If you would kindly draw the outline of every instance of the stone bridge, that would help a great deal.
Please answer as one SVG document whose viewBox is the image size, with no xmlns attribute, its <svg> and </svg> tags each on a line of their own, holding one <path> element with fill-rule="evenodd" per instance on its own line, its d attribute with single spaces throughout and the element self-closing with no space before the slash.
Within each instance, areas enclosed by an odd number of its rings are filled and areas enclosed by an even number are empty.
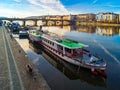
<svg viewBox="0 0 120 90">
<path fill-rule="evenodd" d="M 63 25 L 68 24 L 69 25 L 74 24 L 75 21 L 71 20 L 57 20 L 51 19 L 37 18 L 0 18 L 0 20 L 6 20 L 11 22 L 16 21 L 22 21 L 23 24 L 21 25 L 24 26 L 26 25 L 26 21 L 33 21 L 34 22 L 34 26 L 37 26 L 38 21 L 42 21 L 43 25 Z"/>
</svg>

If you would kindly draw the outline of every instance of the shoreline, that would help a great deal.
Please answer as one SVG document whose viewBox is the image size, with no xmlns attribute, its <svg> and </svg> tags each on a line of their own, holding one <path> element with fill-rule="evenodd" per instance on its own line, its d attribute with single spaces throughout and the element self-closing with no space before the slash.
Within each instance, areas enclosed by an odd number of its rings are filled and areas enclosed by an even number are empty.
<svg viewBox="0 0 120 90">
<path fill-rule="evenodd" d="M 47 83 L 41 74 L 39 73 L 37 68 L 36 67 L 30 60 L 27 56 L 25 52 L 18 42 L 17 42 L 15 38 L 10 38 L 9 32 L 8 34 L 7 32 L 7 36 L 9 40 L 12 50 L 15 60 L 16 63 L 21 77 L 23 85 L 25 90 L 51 90 Z M 30 64 L 32 66 L 34 75 L 32 76 L 31 77 L 30 73 L 26 72 L 26 65 L 27 65 Z M 6 30 L 8 30 L 7 28 Z"/>
</svg>

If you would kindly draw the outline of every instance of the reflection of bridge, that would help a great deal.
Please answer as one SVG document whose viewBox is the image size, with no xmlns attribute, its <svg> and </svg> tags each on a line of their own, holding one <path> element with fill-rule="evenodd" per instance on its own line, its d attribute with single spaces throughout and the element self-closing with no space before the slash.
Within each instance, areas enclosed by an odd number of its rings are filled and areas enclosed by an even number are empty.
<svg viewBox="0 0 120 90">
<path fill-rule="evenodd" d="M 36 18 L 0 18 L 0 20 L 6 20 L 11 22 L 16 21 L 22 21 L 23 24 L 21 25 L 25 26 L 26 25 L 26 21 L 33 21 L 34 22 L 34 26 L 37 26 L 37 22 L 40 21 L 42 21 L 44 25 L 50 25 L 48 24 L 52 23 L 52 25 L 64 25 L 66 22 L 68 26 L 69 25 L 74 24 L 74 21 L 72 20 L 62 20 L 64 19 L 59 20 L 55 19 L 56 20 L 52 19 L 50 19 L 38 18 L 40 19 Z"/>
</svg>

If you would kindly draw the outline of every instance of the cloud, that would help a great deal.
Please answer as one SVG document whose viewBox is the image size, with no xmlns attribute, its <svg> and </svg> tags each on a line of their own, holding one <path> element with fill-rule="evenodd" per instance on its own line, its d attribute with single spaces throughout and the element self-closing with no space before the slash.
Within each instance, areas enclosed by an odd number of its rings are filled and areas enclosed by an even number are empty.
<svg viewBox="0 0 120 90">
<path fill-rule="evenodd" d="M 59 1 L 61 0 L 27 0 L 24 2 L 22 2 L 24 0 L 12 0 L 17 2 L 21 2 L 23 3 L 11 3 L 13 4 L 5 3 L 0 3 L 0 16 L 13 17 L 22 17 L 33 16 L 48 15 L 48 14 L 53 15 L 57 15 L 61 14 L 59 15 L 69 14 L 68 10 L 66 9 L 64 5 Z M 9 9 L 8 7 L 9 5 Z M 27 1 L 29 2 L 26 2 Z"/>
<path fill-rule="evenodd" d="M 16 3 L 11 4 L 7 3 L 9 4 L 5 3 L 0 3 L 0 16 L 13 17 L 22 17 L 35 16 L 46 15 L 45 9 L 39 9 L 39 8 L 35 6 L 30 4 L 26 4 Z M 9 9 L 8 7 L 9 5 Z M 29 8 L 26 8 L 27 7 Z"/>
<path fill-rule="evenodd" d="M 68 11 L 60 1 L 61 0 L 29 0 L 27 1 L 33 5 L 38 7 L 38 9 L 45 9 L 45 12 L 51 14 L 68 14 L 69 12 Z"/>
<path fill-rule="evenodd" d="M 23 0 L 13 0 L 16 2 L 21 2 Z"/>
<path fill-rule="evenodd" d="M 34 13 L 29 12 L 25 13 L 25 11 L 21 11 L 23 12 L 19 11 L 6 8 L 2 9 L 4 8 L 0 8 L 0 12 L 3 12 L 1 13 L 0 14 L 0 16 L 11 17 L 22 17 L 20 18 L 25 17 L 32 15 L 34 15 Z"/>
<path fill-rule="evenodd" d="M 102 5 L 104 6 L 114 8 L 120 8 L 120 4 L 119 6 L 117 5 L 107 4 L 109 5 Z"/>
<path fill-rule="evenodd" d="M 99 0 L 95 0 L 91 3 L 94 4 Z"/>
</svg>

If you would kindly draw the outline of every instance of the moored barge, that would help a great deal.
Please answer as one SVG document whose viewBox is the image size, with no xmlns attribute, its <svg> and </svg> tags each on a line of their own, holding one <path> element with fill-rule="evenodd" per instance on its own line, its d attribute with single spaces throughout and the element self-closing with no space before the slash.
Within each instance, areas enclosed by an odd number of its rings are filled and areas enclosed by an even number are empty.
<svg viewBox="0 0 120 90">
<path fill-rule="evenodd" d="M 103 75 L 103 72 L 106 68 L 106 62 L 104 60 L 97 57 L 93 55 L 91 55 L 89 51 L 84 48 L 88 47 L 88 45 L 78 42 L 60 37 L 57 35 L 53 33 L 47 32 L 45 33 L 42 31 L 43 32 L 39 31 L 34 31 L 34 33 L 31 33 L 30 31 L 29 39 L 33 41 L 38 41 L 32 37 L 36 37 L 36 34 L 35 33 L 39 34 L 38 37 L 39 35 L 39 40 L 38 40 L 40 45 L 41 45 L 48 51 L 52 53 L 59 58 L 72 64 L 89 69 L 94 73 L 92 74 L 96 74 L 95 72 L 96 70 L 102 72 Z"/>
</svg>

